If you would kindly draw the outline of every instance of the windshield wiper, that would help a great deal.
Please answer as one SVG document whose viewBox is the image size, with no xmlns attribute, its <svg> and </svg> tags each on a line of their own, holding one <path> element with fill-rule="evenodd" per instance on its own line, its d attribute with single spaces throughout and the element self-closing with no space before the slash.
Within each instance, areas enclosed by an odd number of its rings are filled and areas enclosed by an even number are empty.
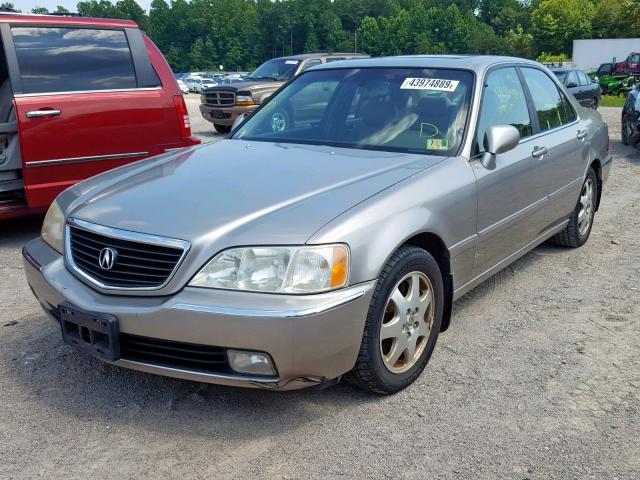
<svg viewBox="0 0 640 480">
<path fill-rule="evenodd" d="M 265 79 L 270 79 L 276 81 L 280 80 L 276 77 L 271 76 L 261 75 L 262 76 L 254 77 L 250 77 L 257 80 L 260 79 L 267 78 Z"/>
</svg>

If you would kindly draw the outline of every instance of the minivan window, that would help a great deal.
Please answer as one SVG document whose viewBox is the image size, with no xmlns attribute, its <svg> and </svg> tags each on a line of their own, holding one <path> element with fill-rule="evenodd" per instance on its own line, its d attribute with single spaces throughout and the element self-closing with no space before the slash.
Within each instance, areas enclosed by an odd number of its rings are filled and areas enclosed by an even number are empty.
<svg viewBox="0 0 640 480">
<path fill-rule="evenodd" d="M 320 145 L 360 149 L 436 155 L 453 155 L 458 151 L 464 134 L 473 86 L 473 75 L 470 71 L 421 68 L 343 68 L 343 69 L 308 71 L 296 78 L 252 115 L 232 138 L 243 140 Z"/>
<path fill-rule="evenodd" d="M 547 74 L 540 70 L 532 68 L 522 68 L 522 72 L 531 95 L 538 118 L 540 130 L 544 131 L 552 129 L 575 120 L 575 113 L 568 101 L 560 91 L 555 83 Z"/>
<path fill-rule="evenodd" d="M 490 72 L 486 78 L 476 137 L 477 145 L 477 151 L 480 153 L 484 152 L 484 137 L 488 128 L 493 125 L 511 125 L 517 128 L 522 139 L 529 136 L 533 133 L 532 125 L 524 92 L 515 68 L 510 66 Z"/>
<path fill-rule="evenodd" d="M 124 30 L 102 30 L 83 28 L 12 27 L 12 34 L 17 56 L 22 84 L 23 93 L 38 93 L 76 91 L 84 91 L 137 88 L 137 84 L 132 57 Z"/>
</svg>

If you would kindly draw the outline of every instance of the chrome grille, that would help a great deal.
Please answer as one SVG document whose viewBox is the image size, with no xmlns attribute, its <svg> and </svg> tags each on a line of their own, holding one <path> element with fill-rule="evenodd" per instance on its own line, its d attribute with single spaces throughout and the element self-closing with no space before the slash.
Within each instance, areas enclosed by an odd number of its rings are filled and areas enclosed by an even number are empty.
<svg viewBox="0 0 640 480">
<path fill-rule="evenodd" d="M 189 248 L 188 242 L 141 234 L 104 227 L 77 220 L 70 219 L 67 228 L 67 256 L 70 266 L 84 278 L 102 288 L 146 290 L 159 288 L 165 285 L 169 280 Z M 114 254 L 115 261 L 109 269 L 101 265 L 101 252 L 109 248 Z"/>
<path fill-rule="evenodd" d="M 209 105 L 218 106 L 231 106 L 235 105 L 235 94 L 232 92 L 226 91 L 220 91 L 210 90 L 205 92 L 206 103 Z"/>
</svg>

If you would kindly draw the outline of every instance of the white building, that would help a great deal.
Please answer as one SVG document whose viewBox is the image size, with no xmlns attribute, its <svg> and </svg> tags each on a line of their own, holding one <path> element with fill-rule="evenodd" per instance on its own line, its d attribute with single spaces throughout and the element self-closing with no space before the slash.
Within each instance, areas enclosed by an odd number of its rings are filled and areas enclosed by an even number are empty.
<svg viewBox="0 0 640 480">
<path fill-rule="evenodd" d="M 573 50 L 572 61 L 577 68 L 586 71 L 597 69 L 601 63 L 620 62 L 626 59 L 630 52 L 640 52 L 640 38 L 627 38 L 625 39 L 582 39 L 573 41 Z"/>
</svg>

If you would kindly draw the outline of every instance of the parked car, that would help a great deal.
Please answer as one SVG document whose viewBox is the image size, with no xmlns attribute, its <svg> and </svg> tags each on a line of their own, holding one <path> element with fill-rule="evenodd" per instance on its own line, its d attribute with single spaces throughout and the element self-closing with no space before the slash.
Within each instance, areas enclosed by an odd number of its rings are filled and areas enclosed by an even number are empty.
<svg viewBox="0 0 640 480">
<path fill-rule="evenodd" d="M 624 105 L 623 106 L 621 117 L 621 142 L 626 145 L 640 146 L 640 86 L 636 85 L 628 94 Z"/>
<path fill-rule="evenodd" d="M 191 74 L 185 78 L 185 82 L 188 87 L 190 92 L 196 92 L 196 82 L 203 78 L 199 75 L 195 74 Z"/>
<path fill-rule="evenodd" d="M 189 92 L 189 88 L 183 80 L 179 79 L 177 81 L 178 86 L 180 90 L 183 94 L 188 94 Z"/>
<path fill-rule="evenodd" d="M 600 86 L 603 95 L 611 95 L 618 96 L 622 94 L 624 95 L 633 88 L 636 79 L 632 76 L 624 74 L 616 74 L 615 72 L 616 63 L 604 63 L 595 71 L 587 75 Z"/>
<path fill-rule="evenodd" d="M 232 86 L 226 85 L 210 89 L 201 98 L 200 110 L 204 119 L 212 123 L 216 131 L 220 133 L 228 133 L 233 123 L 238 116 L 244 114 L 249 114 L 253 111 L 287 81 L 309 68 L 334 61 L 358 58 L 368 58 L 368 55 L 353 53 L 315 53 L 283 57 L 269 60 L 256 69 L 252 74 L 246 77 L 245 82 L 236 83 Z"/>
<path fill-rule="evenodd" d="M 415 56 L 358 60 L 325 65 L 300 74 L 219 142 L 132 165 L 84 182 L 62 193 L 47 213 L 41 235 L 22 249 L 28 282 L 45 311 L 60 324 L 64 341 L 111 363 L 148 372 L 206 382 L 269 389 L 293 389 L 336 382 L 343 375 L 360 387 L 387 395 L 412 384 L 426 366 L 441 331 L 449 327 L 452 302 L 547 239 L 572 248 L 587 242 L 611 166 L 607 126 L 598 112 L 582 108 L 549 71 L 535 62 L 509 57 Z"/>
<path fill-rule="evenodd" d="M 191 134 L 187 109 L 175 79 L 162 54 L 134 22 L 121 20 L 35 15 L 0 14 L 1 43 L 0 54 L 0 219 L 45 211 L 57 194 L 80 180 L 119 166 L 150 156 L 199 143 Z"/>
<path fill-rule="evenodd" d="M 206 89 L 217 86 L 218 82 L 215 78 L 205 77 L 194 81 L 194 89 L 196 93 L 202 94 Z"/>
<path fill-rule="evenodd" d="M 631 52 L 624 61 L 616 63 L 615 74 L 624 74 L 629 75 L 640 76 L 640 52 Z"/>
<path fill-rule="evenodd" d="M 582 106 L 597 109 L 601 101 L 601 91 L 598 83 L 594 81 L 582 71 L 578 69 L 558 68 L 552 68 L 551 70 L 580 103 Z"/>
</svg>

